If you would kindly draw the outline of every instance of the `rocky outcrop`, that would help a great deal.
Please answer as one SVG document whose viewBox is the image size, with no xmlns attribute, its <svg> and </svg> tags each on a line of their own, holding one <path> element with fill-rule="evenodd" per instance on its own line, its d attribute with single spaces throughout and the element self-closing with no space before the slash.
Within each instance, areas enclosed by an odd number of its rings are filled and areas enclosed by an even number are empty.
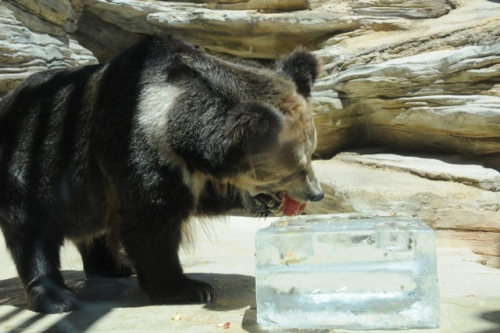
<svg viewBox="0 0 500 333">
<path fill-rule="evenodd" d="M 150 2 L 127 0 L 119 0 L 111 2 L 104 0 L 87 0 L 85 9 L 106 22 L 111 23 L 128 32 L 140 34 L 173 34 L 181 36 L 209 50 L 250 58 L 276 58 L 300 44 L 315 48 L 318 42 L 336 32 L 355 29 L 359 24 L 348 16 L 340 16 L 328 11 L 302 11 L 282 13 L 264 13 L 257 10 L 241 10 L 237 11 L 228 9 L 214 10 L 204 4 Z M 87 25 L 80 25 L 80 29 L 87 30 Z M 271 1 L 267 3 L 285 3 L 281 1 Z M 268 9 L 273 6 L 267 5 Z"/>
<path fill-rule="evenodd" d="M 446 0 L 380 1 L 311 1 L 311 10 L 300 10 L 308 7 L 308 2 L 303 0 L 285 1 L 263 1 L 259 0 L 241 1 L 225 1 L 161 2 L 147 2 L 135 0 L 87 0 L 85 10 L 129 32 L 144 34 L 163 33 L 178 34 L 210 50 L 251 58 L 276 58 L 301 44 L 315 49 L 331 37 L 351 32 L 358 34 L 362 31 L 374 29 L 380 30 L 393 29 L 394 22 L 409 25 L 413 19 L 435 18 L 446 14 L 453 8 Z M 85 25 L 80 25 L 80 29 L 86 29 Z"/>
<path fill-rule="evenodd" d="M 104 62 L 112 58 L 138 41 L 142 35 L 127 31 L 114 24 L 104 21 L 98 16 L 89 11 L 84 11 L 79 20 L 80 28 L 75 32 L 75 36 L 80 43 L 90 50 L 100 62 Z"/>
<path fill-rule="evenodd" d="M 41 70 L 60 68 L 70 68 L 82 65 L 98 63 L 92 53 L 78 44 L 71 34 L 76 28 L 76 18 L 83 5 L 78 1 L 40 1 L 11 0 L 0 2 L 0 96 L 8 92 L 30 75 Z"/>
<path fill-rule="evenodd" d="M 334 160 L 357 164 L 362 166 L 373 167 L 377 169 L 391 170 L 413 174 L 419 177 L 431 180 L 460 183 L 466 185 L 493 192 L 500 192 L 500 173 L 496 170 L 473 164 L 467 164 L 464 159 L 458 155 L 432 156 L 427 158 L 383 153 L 372 154 L 368 153 L 341 153 L 336 156 Z"/>
<path fill-rule="evenodd" d="M 499 55 L 500 25 L 500 4 L 488 1 L 450 1 L 451 10 L 445 15 L 430 19 L 408 21 L 404 18 L 384 20 L 385 28 L 379 30 L 372 23 L 371 28 L 337 35 L 326 41 L 316 53 L 325 61 L 325 75 L 314 90 L 316 118 L 319 135 L 318 153 L 324 156 L 330 156 L 348 147 L 359 146 L 388 146 L 399 149 L 469 154 L 472 159 L 500 169 L 499 87 L 500 61 Z M 390 31 L 388 24 L 394 24 L 394 30 Z"/>
<path fill-rule="evenodd" d="M 215 9 L 238 10 L 248 10 L 255 9 L 263 12 L 288 11 L 293 11 L 305 9 L 309 9 L 309 4 L 308 0 L 289 0 L 285 1 L 273 0 L 224 0 L 220 1 L 216 0 L 205 0 L 200 2 L 209 4 L 209 8 Z"/>
<path fill-rule="evenodd" d="M 435 229 L 439 244 L 445 246 L 466 247 L 483 256 L 486 264 L 500 268 L 500 191 L 498 187 L 500 176 L 498 171 L 477 166 L 459 164 L 455 155 L 448 158 L 453 162 L 446 163 L 440 160 L 444 157 L 438 156 L 422 158 L 399 156 L 391 154 L 365 154 L 343 153 L 330 160 L 314 162 L 314 169 L 323 186 L 325 197 L 323 201 L 309 204 L 306 213 L 313 214 L 339 212 L 357 212 L 365 214 L 379 215 L 410 214 L 427 223 Z"/>
<path fill-rule="evenodd" d="M 320 132 L 326 131 L 329 135 L 320 135 L 320 152 L 324 154 L 333 153 L 340 147 L 348 145 L 377 145 L 403 149 L 451 152 L 475 155 L 480 158 L 500 155 L 500 43 L 488 45 L 469 46 L 454 50 L 435 51 L 388 61 L 376 64 L 351 67 L 343 72 L 325 77 L 315 89 L 318 116 L 316 120 Z M 349 141 L 342 137 L 347 132 L 358 133 L 349 137 Z M 328 92 L 335 90 L 335 97 Z M 335 138 L 339 138 L 337 143 L 332 142 Z"/>
</svg>

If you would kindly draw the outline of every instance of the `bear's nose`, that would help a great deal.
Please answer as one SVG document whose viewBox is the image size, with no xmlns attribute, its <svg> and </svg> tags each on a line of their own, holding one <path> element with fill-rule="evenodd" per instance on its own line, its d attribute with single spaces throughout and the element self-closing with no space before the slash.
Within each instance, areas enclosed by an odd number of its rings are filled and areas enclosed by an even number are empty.
<svg viewBox="0 0 500 333">
<path fill-rule="evenodd" d="M 319 201 L 321 201 L 324 197 L 324 192 L 320 192 L 319 194 L 314 194 L 310 195 L 309 200 L 314 202 Z"/>
</svg>

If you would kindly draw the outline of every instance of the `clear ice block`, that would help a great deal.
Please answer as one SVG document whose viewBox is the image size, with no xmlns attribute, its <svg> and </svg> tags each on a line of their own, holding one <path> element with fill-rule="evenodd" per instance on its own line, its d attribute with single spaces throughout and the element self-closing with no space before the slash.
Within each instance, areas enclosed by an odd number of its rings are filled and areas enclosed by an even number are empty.
<svg viewBox="0 0 500 333">
<path fill-rule="evenodd" d="M 272 327 L 329 329 L 334 328 L 357 329 L 400 329 L 437 327 L 439 322 L 439 295 L 434 231 L 425 224 L 411 217 L 364 217 L 357 215 L 313 215 L 280 219 L 267 228 L 259 230 L 256 237 L 256 280 L 257 320 L 259 325 Z"/>
</svg>

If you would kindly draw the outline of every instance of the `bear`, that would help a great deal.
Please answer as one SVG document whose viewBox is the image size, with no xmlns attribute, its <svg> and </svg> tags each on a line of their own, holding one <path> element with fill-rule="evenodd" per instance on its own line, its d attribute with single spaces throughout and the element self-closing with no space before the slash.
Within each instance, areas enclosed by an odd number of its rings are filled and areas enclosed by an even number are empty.
<svg viewBox="0 0 500 333">
<path fill-rule="evenodd" d="M 85 276 L 116 278 L 136 274 L 140 286 L 155 304 L 167 304 L 204 302 L 216 299 L 216 291 L 207 283 L 189 278 L 183 272 L 178 253 L 186 225 L 192 217 L 213 217 L 227 214 L 236 209 L 245 209 L 252 214 L 263 216 L 274 214 L 296 215 L 302 213 L 307 201 L 320 201 L 324 195 L 310 163 L 318 140 L 312 114 L 311 89 L 320 72 L 320 63 L 312 53 L 299 48 L 270 65 L 212 55 L 180 39 L 167 36 L 155 36 L 145 38 L 108 62 L 79 68 L 48 70 L 34 74 L 0 100 L 0 226 L 26 295 L 29 310 L 46 313 L 59 313 L 81 309 L 82 299 L 65 285 L 60 269 L 59 250 L 65 240 L 73 241 L 81 254 Z M 132 265 L 126 265 L 119 259 L 122 248 Z"/>
</svg>

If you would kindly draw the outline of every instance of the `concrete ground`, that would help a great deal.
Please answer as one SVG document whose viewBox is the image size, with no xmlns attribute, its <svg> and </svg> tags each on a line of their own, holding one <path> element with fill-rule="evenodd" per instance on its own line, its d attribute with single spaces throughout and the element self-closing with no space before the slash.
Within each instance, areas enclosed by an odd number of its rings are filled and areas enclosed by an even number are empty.
<svg viewBox="0 0 500 333">
<path fill-rule="evenodd" d="M 183 251 L 182 258 L 186 272 L 192 276 L 211 283 L 215 286 L 219 296 L 216 304 L 179 305 L 159 306 L 151 304 L 148 298 L 139 288 L 135 277 L 113 280 L 85 281 L 79 256 L 75 248 L 69 244 L 62 250 L 62 264 L 67 284 L 84 297 L 91 305 L 84 311 L 55 315 L 43 315 L 26 310 L 26 302 L 18 281 L 15 269 L 2 240 L 0 244 L 0 333 L 27 332 L 178 332 L 269 332 L 256 324 L 254 269 L 254 237 L 258 229 L 268 226 L 273 219 L 259 219 L 239 217 L 232 217 L 225 221 L 216 221 L 197 224 L 195 233 L 196 245 L 188 251 Z M 458 333 L 500 333 L 500 270 L 483 266 L 477 262 L 481 259 L 466 249 L 438 248 L 438 257 L 442 320 L 439 329 L 410 330 L 411 333 L 429 332 Z M 341 329 L 320 332 L 348 332 Z M 229 328 L 220 327 L 229 321 Z"/>
</svg>

